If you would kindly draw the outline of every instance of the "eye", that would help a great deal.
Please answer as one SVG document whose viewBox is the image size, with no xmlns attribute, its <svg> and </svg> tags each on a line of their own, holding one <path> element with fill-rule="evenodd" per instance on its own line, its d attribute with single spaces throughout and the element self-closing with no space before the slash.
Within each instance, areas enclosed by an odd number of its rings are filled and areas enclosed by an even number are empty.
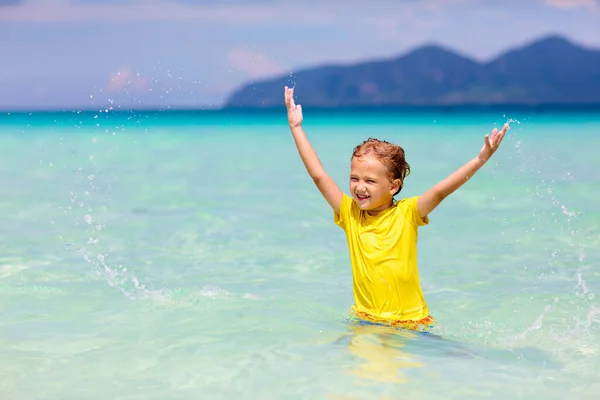
<svg viewBox="0 0 600 400">
<path fill-rule="evenodd" d="M 372 180 L 368 180 L 365 182 L 372 184 L 374 184 L 376 182 Z"/>
<path fill-rule="evenodd" d="M 354 177 L 351 177 L 351 181 L 355 181 L 353 182 L 358 181 L 358 178 Z"/>
</svg>

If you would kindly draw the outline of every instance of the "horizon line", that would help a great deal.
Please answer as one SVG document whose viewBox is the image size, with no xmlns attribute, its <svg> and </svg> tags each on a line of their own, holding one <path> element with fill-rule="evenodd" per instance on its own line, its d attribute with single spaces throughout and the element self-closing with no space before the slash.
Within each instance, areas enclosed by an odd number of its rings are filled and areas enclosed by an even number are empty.
<svg viewBox="0 0 600 400">
<path fill-rule="evenodd" d="M 419 105 L 409 104 L 356 105 L 340 106 L 319 106 L 303 105 L 304 110 L 333 112 L 348 111 L 382 111 L 386 110 L 395 111 L 408 110 L 406 111 L 431 110 L 449 111 L 456 110 L 487 110 L 510 109 L 548 111 L 573 110 L 588 110 L 600 111 L 600 102 L 596 103 L 498 103 L 428 104 Z M 135 112 L 160 113 L 168 114 L 196 112 L 200 113 L 239 112 L 249 112 L 264 113 L 285 111 L 285 104 L 279 106 L 245 106 L 199 107 L 179 106 L 161 107 L 163 106 L 104 108 L 60 108 L 0 109 L 0 115 L 23 114 L 78 114 L 83 113 L 118 114 Z"/>
</svg>

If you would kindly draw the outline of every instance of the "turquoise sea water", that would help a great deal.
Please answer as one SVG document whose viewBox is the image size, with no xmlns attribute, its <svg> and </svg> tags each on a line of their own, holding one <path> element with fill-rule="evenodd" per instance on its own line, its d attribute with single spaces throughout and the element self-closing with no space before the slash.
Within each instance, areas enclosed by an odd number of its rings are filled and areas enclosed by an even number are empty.
<svg viewBox="0 0 600 400">
<path fill-rule="evenodd" d="M 285 114 L 252 112 L 3 114 L 0 118 L 0 218 L 0 399 L 466 399 L 485 398 L 594 399 L 600 392 L 600 304 L 598 299 L 600 244 L 600 157 L 600 113 L 465 112 L 305 112 L 306 131 L 330 175 L 347 191 L 350 154 L 354 146 L 372 135 L 404 146 L 412 170 L 402 194 L 418 195 L 477 154 L 488 131 L 510 119 L 516 119 L 500 150 L 473 179 L 448 199 L 430 216 L 430 225 L 420 229 L 419 250 L 421 283 L 432 314 L 438 320 L 437 337 L 348 324 L 347 317 L 352 301 L 351 270 L 343 231 L 333 224 L 332 213 L 303 168 L 286 125 Z"/>
</svg>

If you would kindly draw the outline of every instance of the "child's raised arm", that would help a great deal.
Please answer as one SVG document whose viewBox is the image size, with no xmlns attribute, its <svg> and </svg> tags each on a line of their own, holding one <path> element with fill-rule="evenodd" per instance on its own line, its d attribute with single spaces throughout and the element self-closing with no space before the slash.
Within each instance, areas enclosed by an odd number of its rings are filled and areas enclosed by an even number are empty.
<svg viewBox="0 0 600 400">
<path fill-rule="evenodd" d="M 420 217 L 424 218 L 440 204 L 447 196 L 451 194 L 465 183 L 482 167 L 498 148 L 509 126 L 506 123 L 500 132 L 496 129 L 492 130 L 491 138 L 486 134 L 484 138 L 484 145 L 477 157 L 473 159 L 457 170 L 419 197 L 417 205 Z"/>
<path fill-rule="evenodd" d="M 339 214 L 343 195 L 342 192 L 333 180 L 328 176 L 321 163 L 317 155 L 306 136 L 301 125 L 302 123 L 302 109 L 300 105 L 296 105 L 293 98 L 293 88 L 285 87 L 285 102 L 288 114 L 288 122 L 298 151 L 307 171 L 326 200 L 335 212 Z"/>
</svg>

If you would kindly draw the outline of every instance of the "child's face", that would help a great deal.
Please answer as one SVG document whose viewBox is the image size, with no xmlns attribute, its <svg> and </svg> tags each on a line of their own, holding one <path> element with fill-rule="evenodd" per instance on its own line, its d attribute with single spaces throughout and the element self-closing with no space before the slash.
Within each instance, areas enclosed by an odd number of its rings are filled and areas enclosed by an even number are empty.
<svg viewBox="0 0 600 400">
<path fill-rule="evenodd" d="M 399 179 L 390 182 L 387 167 L 376 158 L 369 154 L 359 157 L 353 157 L 351 161 L 350 188 L 352 196 L 357 203 L 360 209 L 368 211 L 370 215 L 375 215 L 388 208 L 393 204 L 393 196 L 399 187 L 400 183 Z"/>
</svg>

